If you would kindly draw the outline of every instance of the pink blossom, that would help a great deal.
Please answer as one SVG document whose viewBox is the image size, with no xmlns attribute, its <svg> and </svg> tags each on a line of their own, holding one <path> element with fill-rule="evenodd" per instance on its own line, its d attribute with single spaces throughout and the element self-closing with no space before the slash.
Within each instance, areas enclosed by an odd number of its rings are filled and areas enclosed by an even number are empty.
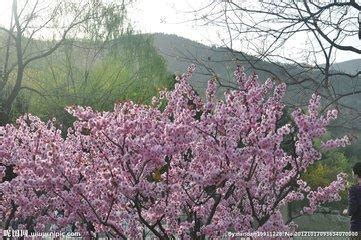
<svg viewBox="0 0 361 240">
<path fill-rule="evenodd" d="M 64 139 L 52 120 L 46 123 L 31 115 L 26 115 L 18 119 L 16 124 L 0 128 L 0 152 L 1 166 L 13 166 L 18 177 L 0 184 L 2 199 L 0 206 L 1 215 L 13 222 L 30 217 L 36 218 L 36 230 L 43 230 L 48 223 L 62 231 L 71 224 L 88 239 L 98 231 L 107 232 L 118 238 L 142 238 L 143 230 L 150 231 L 159 238 L 176 238 L 193 239 L 198 236 L 221 237 L 229 231 L 286 231 L 294 229 L 294 225 L 285 223 L 279 209 L 285 204 L 307 198 L 310 205 L 304 209 L 304 213 L 313 213 L 319 204 L 340 199 L 338 193 L 345 187 L 344 175 L 340 175 L 329 186 L 312 191 L 299 177 L 311 165 L 321 158 L 321 154 L 314 145 L 314 140 L 325 134 L 327 125 L 336 118 L 337 112 L 331 110 L 324 116 L 319 114 L 320 99 L 316 94 L 311 97 L 307 113 L 297 108 L 292 114 L 292 121 L 282 126 L 278 125 L 284 106 L 282 100 L 286 90 L 285 84 L 276 85 L 269 79 L 262 85 L 255 73 L 248 77 L 239 66 L 234 75 L 239 89 L 226 91 L 224 101 L 215 101 L 216 86 L 214 80 L 209 81 L 206 100 L 199 97 L 188 82 L 195 69 L 192 65 L 187 73 L 178 78 L 174 90 L 168 92 L 162 91 L 151 106 L 139 105 L 129 101 L 117 104 L 111 112 L 98 112 L 88 107 L 73 106 L 66 109 L 78 119 Z M 295 135 L 295 153 L 287 153 L 282 147 L 283 138 L 291 133 Z M 328 141 L 322 145 L 325 149 L 349 145 L 347 137 Z M 10 214 L 13 204 L 17 206 L 14 218 Z M 0 168 L 0 175 L 5 175 L 4 167 Z M 167 105 L 163 108 L 158 108 L 162 101 Z"/>
<path fill-rule="evenodd" d="M 328 150 L 337 148 L 341 147 L 345 147 L 345 146 L 350 144 L 350 140 L 349 140 L 348 136 L 344 136 L 344 137 L 336 139 L 328 140 L 327 142 L 323 142 L 321 143 L 321 147 Z"/>
</svg>

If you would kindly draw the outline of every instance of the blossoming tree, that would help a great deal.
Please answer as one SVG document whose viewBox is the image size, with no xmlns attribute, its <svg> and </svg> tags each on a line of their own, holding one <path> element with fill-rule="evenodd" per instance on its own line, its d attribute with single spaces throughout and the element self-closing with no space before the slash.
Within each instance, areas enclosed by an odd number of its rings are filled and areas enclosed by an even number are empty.
<svg viewBox="0 0 361 240">
<path fill-rule="evenodd" d="M 180 77 L 173 91 L 165 92 L 154 98 L 152 107 L 127 102 L 116 104 L 113 112 L 96 112 L 89 108 L 71 107 L 67 110 L 78 118 L 64 139 L 52 120 L 46 123 L 34 116 L 26 115 L 18 119 L 16 124 L 1 128 L 0 154 L 3 178 L 5 174 L 5 166 L 14 166 L 15 178 L 1 182 L 1 214 L 5 228 L 13 226 L 41 231 L 50 226 L 52 230 L 62 231 L 69 226 L 88 237 L 100 232 L 123 238 L 142 238 L 149 232 L 162 240 L 174 237 L 198 239 L 220 236 L 229 231 L 241 232 L 248 231 L 292 231 L 294 225 L 285 223 L 279 209 L 287 203 L 307 198 L 309 205 L 303 209 L 303 213 L 313 214 L 319 204 L 340 199 L 338 193 L 345 188 L 345 176 L 341 173 L 329 186 L 312 191 L 299 176 L 312 164 L 321 159 L 321 149 L 317 149 L 312 142 L 326 133 L 326 125 L 336 118 L 337 111 L 331 110 L 324 115 L 319 115 L 320 98 L 313 94 L 306 112 L 297 108 L 292 114 L 292 121 L 282 126 L 280 120 L 284 106 L 281 101 L 286 90 L 284 83 L 276 86 L 269 79 L 263 84 L 259 82 L 256 75 L 246 76 L 239 66 L 234 73 L 239 89 L 226 92 L 224 101 L 218 101 L 215 96 L 217 84 L 212 79 L 208 84 L 205 101 L 195 94 L 188 82 L 194 70 L 192 65 L 187 73 Z M 350 141 L 345 137 L 324 142 L 321 147 L 326 150 L 346 145 Z M 284 150 L 285 136 L 290 135 L 295 136 L 286 144 L 291 144 L 293 151 Z"/>
</svg>

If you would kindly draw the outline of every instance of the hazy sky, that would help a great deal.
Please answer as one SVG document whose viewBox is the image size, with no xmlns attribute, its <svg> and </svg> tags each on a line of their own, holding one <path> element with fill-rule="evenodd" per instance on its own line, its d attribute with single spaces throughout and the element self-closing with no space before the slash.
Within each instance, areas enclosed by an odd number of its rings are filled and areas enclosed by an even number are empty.
<svg viewBox="0 0 361 240">
<path fill-rule="evenodd" d="M 207 45 L 215 44 L 218 45 L 222 44 L 221 39 L 224 37 L 218 28 L 213 27 L 197 26 L 194 21 L 186 21 L 192 19 L 191 11 L 205 5 L 205 4 L 211 0 L 138 0 L 137 2 L 129 12 L 130 17 L 137 30 L 148 33 L 161 32 L 178 35 L 187 38 L 200 42 Z M 0 24 L 4 26 L 8 26 L 8 20 L 10 16 L 10 9 L 12 0 L 0 0 Z M 294 51 L 293 56 L 297 56 L 297 51 L 302 53 L 306 39 L 307 39 L 305 35 L 300 34 L 296 41 L 292 42 L 292 46 L 285 47 L 284 51 Z M 347 60 L 361 58 L 359 55 L 348 52 L 343 52 L 339 51 L 336 56 L 336 62 L 346 61 Z M 354 46 L 360 46 L 361 42 L 356 37 L 348 43 Z M 242 44 L 239 40 L 237 44 Z"/>
<path fill-rule="evenodd" d="M 210 28 L 196 26 L 194 21 L 189 21 L 193 18 L 190 12 L 204 5 L 208 0 L 142 0 L 138 0 L 134 7 L 130 12 L 131 18 L 137 29 L 148 33 L 161 32 L 178 35 L 187 38 L 209 45 L 210 45 L 219 40 L 215 31 L 208 31 Z"/>
<path fill-rule="evenodd" d="M 186 21 L 192 19 L 191 11 L 206 5 L 211 0 L 139 0 L 130 15 L 138 29 L 142 31 L 151 33 L 156 32 L 162 32 L 174 34 L 200 42 L 209 45 L 217 43 L 222 45 L 222 33 L 219 33 L 218 29 L 214 27 L 197 26 L 194 21 Z M 285 51 L 294 51 L 293 56 L 295 56 L 296 52 L 302 52 L 304 48 L 307 37 L 303 34 L 299 34 L 297 40 L 293 40 L 292 45 Z M 340 62 L 353 59 L 360 59 L 361 57 L 359 54 L 342 51 L 338 51 L 336 54 L 336 62 Z M 361 46 L 361 41 L 356 36 L 346 43 L 353 46 Z M 242 44 L 240 41 L 238 44 Z"/>
</svg>

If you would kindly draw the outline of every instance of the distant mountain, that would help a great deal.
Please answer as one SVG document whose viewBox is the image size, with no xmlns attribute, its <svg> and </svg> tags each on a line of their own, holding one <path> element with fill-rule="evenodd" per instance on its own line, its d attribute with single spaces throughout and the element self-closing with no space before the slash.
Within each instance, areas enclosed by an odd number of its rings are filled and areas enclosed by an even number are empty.
<svg viewBox="0 0 361 240">
<path fill-rule="evenodd" d="M 288 83 L 288 87 L 287 102 L 292 104 L 303 105 L 307 103 L 310 95 L 316 91 L 325 95 L 329 94 L 330 89 L 323 89 L 322 73 L 316 69 L 306 70 L 298 65 L 290 65 L 279 63 L 272 63 L 258 59 L 243 53 L 231 53 L 228 49 L 209 46 L 204 45 L 188 39 L 174 35 L 157 33 L 152 35 L 155 46 L 166 61 L 170 72 L 184 72 L 191 63 L 197 63 L 197 71 L 191 80 L 191 83 L 198 92 L 202 94 L 207 85 L 207 81 L 216 74 L 220 78 L 222 83 L 227 86 L 235 86 L 233 79 L 233 73 L 236 64 L 241 64 L 249 75 L 255 69 L 261 81 L 264 81 L 273 74 L 278 77 L 280 81 Z M 353 80 L 346 76 L 337 76 L 330 79 L 334 90 L 337 94 L 343 94 L 352 92 L 356 90 L 361 90 L 361 86 L 355 77 Z M 352 60 L 345 62 L 337 63 L 333 65 L 335 71 L 344 71 L 348 73 L 352 73 L 361 68 L 361 60 Z M 355 94 L 342 98 L 341 103 L 361 108 L 361 94 Z M 301 84 L 294 84 L 293 76 Z M 305 78 L 313 80 L 303 81 Z M 218 93 L 222 96 L 222 90 Z M 361 119 L 357 119 L 359 123 Z"/>
<path fill-rule="evenodd" d="M 179 36 L 158 33 L 153 35 L 154 45 L 165 59 L 168 65 L 168 69 L 171 73 L 180 72 L 184 72 L 191 63 L 195 63 L 197 66 L 197 70 L 191 81 L 191 83 L 196 90 L 201 94 L 210 78 L 216 75 L 220 78 L 223 85 L 228 86 L 235 86 L 233 79 L 233 73 L 237 64 L 242 65 L 247 73 L 251 74 L 255 68 L 262 69 L 257 71 L 259 78 L 264 81 L 271 76 L 271 71 L 285 81 L 289 80 L 285 70 L 289 71 L 292 75 L 297 75 L 301 69 L 296 67 L 291 68 L 287 65 L 281 64 L 278 66 L 243 53 L 234 54 L 225 48 L 219 48 L 211 46 L 207 46 Z"/>
<path fill-rule="evenodd" d="M 343 72 L 350 74 L 355 74 L 359 71 L 361 71 L 361 57 L 360 59 L 356 59 L 342 62 L 338 63 L 334 63 L 332 67 L 333 70 Z"/>
</svg>

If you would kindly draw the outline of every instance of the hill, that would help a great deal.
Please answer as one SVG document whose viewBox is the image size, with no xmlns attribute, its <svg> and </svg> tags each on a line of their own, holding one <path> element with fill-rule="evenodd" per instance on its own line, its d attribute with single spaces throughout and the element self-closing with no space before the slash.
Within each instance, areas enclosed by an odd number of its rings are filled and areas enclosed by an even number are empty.
<svg viewBox="0 0 361 240">
<path fill-rule="evenodd" d="M 350 74 L 355 74 L 359 71 L 361 71 L 361 59 L 353 59 L 355 60 L 351 60 L 338 63 L 334 63 L 333 65 L 333 69 L 336 71 L 344 72 Z"/>
<path fill-rule="evenodd" d="M 299 66 L 280 63 L 271 63 L 251 56 L 240 52 L 236 53 L 231 53 L 228 49 L 205 45 L 179 36 L 160 33 L 152 34 L 154 44 L 159 53 L 164 57 L 167 63 L 167 67 L 170 72 L 175 72 L 184 71 L 190 63 L 196 63 L 198 68 L 196 74 L 198 81 L 193 83 L 197 88 L 200 82 L 204 82 L 204 79 L 209 79 L 214 73 L 221 77 L 223 81 L 233 84 L 232 80 L 234 67 L 237 64 L 241 64 L 247 73 L 251 73 L 255 69 L 261 80 L 267 79 L 271 75 L 276 75 L 281 81 L 290 82 L 293 78 L 289 75 L 300 75 L 305 70 Z M 344 72 L 350 74 L 354 74 L 361 69 L 361 59 L 357 59 L 338 63 L 332 64 L 332 72 Z M 322 74 L 315 69 L 306 73 L 316 79 L 318 74 Z M 351 84 L 346 84 L 338 87 L 341 91 L 355 86 Z M 301 79 L 305 74 L 295 78 Z M 336 77 L 340 80 L 344 80 L 344 78 Z"/>
<path fill-rule="evenodd" d="M 264 81 L 272 75 L 279 81 L 286 82 L 288 85 L 286 100 L 289 105 L 305 105 L 312 93 L 316 91 L 325 96 L 329 95 L 332 90 L 336 96 L 348 93 L 349 95 L 342 98 L 339 102 L 345 113 L 339 122 L 338 126 L 354 128 L 356 126 L 361 129 L 361 125 L 358 116 L 354 116 L 356 111 L 361 109 L 361 100 L 360 95 L 354 92 L 361 90 L 361 87 L 356 78 L 350 78 L 346 76 L 334 76 L 330 78 L 333 88 L 326 88 L 325 83 L 321 81 L 323 75 L 319 70 L 310 68 L 306 70 L 300 66 L 277 63 L 272 63 L 241 53 L 231 53 L 228 49 L 209 46 L 178 36 L 158 33 L 152 35 L 154 44 L 159 53 L 166 61 L 168 71 L 172 73 L 177 72 L 184 72 L 191 63 L 197 63 L 197 72 L 190 81 L 197 92 L 202 95 L 206 86 L 207 82 L 212 76 L 217 75 L 224 87 L 217 93 L 222 96 L 225 88 L 235 86 L 233 79 L 233 74 L 236 64 L 241 64 L 249 75 L 255 69 L 261 81 Z M 361 60 L 353 60 L 345 62 L 334 64 L 334 72 L 339 71 L 350 73 L 356 69 L 361 68 Z"/>
</svg>

